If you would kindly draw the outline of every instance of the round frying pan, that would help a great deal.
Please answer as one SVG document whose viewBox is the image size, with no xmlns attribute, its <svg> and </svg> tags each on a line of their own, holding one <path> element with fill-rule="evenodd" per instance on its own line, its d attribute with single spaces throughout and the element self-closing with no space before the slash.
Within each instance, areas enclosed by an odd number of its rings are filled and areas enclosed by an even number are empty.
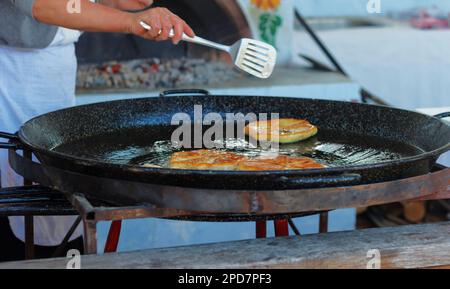
<svg viewBox="0 0 450 289">
<path fill-rule="evenodd" d="M 60 169 L 101 177 L 161 185 L 195 188 L 239 190 L 277 190 L 340 186 L 380 182 L 421 175 L 429 172 L 439 156 L 450 149 L 450 126 L 440 119 L 409 111 L 385 107 L 353 103 L 322 100 L 278 97 L 194 95 L 191 90 L 189 95 L 170 96 L 170 92 L 158 97 L 108 102 L 70 108 L 40 116 L 25 123 L 17 135 L 2 133 L 3 137 L 12 139 L 10 143 L 2 144 L 3 148 L 13 148 L 18 144 L 32 150 L 43 164 Z M 171 125 L 172 115 L 182 112 L 194 117 L 194 105 L 203 105 L 203 114 L 215 112 L 224 116 L 228 113 L 279 113 L 280 117 L 305 118 L 319 127 L 319 135 L 306 142 L 281 148 L 286 151 L 309 154 L 327 163 L 327 168 L 301 171 L 264 171 L 256 172 L 177 170 L 165 168 L 144 168 L 137 163 L 155 153 L 154 145 L 168 140 L 176 127 Z"/>
</svg>

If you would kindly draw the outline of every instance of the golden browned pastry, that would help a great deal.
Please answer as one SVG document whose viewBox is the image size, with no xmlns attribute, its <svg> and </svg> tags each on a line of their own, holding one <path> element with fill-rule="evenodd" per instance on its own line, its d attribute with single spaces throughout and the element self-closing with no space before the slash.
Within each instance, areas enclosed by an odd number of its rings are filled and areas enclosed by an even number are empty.
<svg viewBox="0 0 450 289">
<path fill-rule="evenodd" d="M 280 157 L 273 158 L 263 157 L 252 159 L 244 160 L 239 163 L 238 170 L 243 171 L 265 171 L 284 170 L 285 161 L 285 157 L 279 156 Z"/>
<path fill-rule="evenodd" d="M 262 157 L 248 160 L 244 160 L 239 163 L 238 170 L 245 171 L 261 171 L 284 170 L 293 170 L 316 169 L 325 168 L 325 166 L 316 162 L 312 159 L 304 157 L 297 157 L 281 156 L 273 158 Z"/>
<path fill-rule="evenodd" d="M 268 156 L 255 158 L 251 159 L 247 157 L 231 152 L 212 150 L 195 150 L 193 151 L 185 151 L 174 153 L 169 162 L 169 167 L 175 169 L 198 170 L 211 170 L 232 171 L 236 170 L 243 171 L 269 171 L 292 170 L 315 169 L 325 168 L 325 166 L 310 158 L 304 157 L 293 157 L 281 155 L 274 157 Z"/>
<path fill-rule="evenodd" d="M 308 139 L 318 133 L 318 128 L 306 120 L 288 118 L 286 119 L 277 119 L 273 120 L 252 122 L 245 127 L 245 134 L 259 141 L 266 141 L 284 143 L 293 143 Z"/>
<path fill-rule="evenodd" d="M 195 150 L 193 151 L 185 151 L 174 153 L 171 157 L 169 164 L 170 168 L 178 169 L 201 170 L 224 170 L 222 171 L 231 170 L 229 171 L 236 170 L 240 162 L 247 158 L 230 152 L 211 150 Z"/>
<path fill-rule="evenodd" d="M 327 167 L 323 165 L 310 158 L 304 157 L 289 157 L 285 165 L 285 169 L 288 170 L 294 170 L 315 169 L 319 169 Z"/>
</svg>

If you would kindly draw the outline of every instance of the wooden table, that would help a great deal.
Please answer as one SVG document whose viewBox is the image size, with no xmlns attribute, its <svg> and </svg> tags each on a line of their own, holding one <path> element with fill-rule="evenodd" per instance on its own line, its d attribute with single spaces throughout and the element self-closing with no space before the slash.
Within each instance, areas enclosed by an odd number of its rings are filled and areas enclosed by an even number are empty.
<svg viewBox="0 0 450 289">
<path fill-rule="evenodd" d="M 100 268 L 142 268 L 149 269 L 172 268 L 198 268 L 202 269 L 221 268 L 357 268 L 364 269 L 373 265 L 372 261 L 379 251 L 381 268 L 450 268 L 450 222 L 443 223 L 386 228 L 381 228 L 295 237 L 260 239 L 244 241 L 142 251 L 137 252 L 108 254 L 100 256 L 89 255 L 81 257 L 81 268 L 87 269 Z M 6 263 L 0 264 L 0 269 L 9 268 L 42 268 L 57 269 L 66 268 L 67 258 Z"/>
</svg>

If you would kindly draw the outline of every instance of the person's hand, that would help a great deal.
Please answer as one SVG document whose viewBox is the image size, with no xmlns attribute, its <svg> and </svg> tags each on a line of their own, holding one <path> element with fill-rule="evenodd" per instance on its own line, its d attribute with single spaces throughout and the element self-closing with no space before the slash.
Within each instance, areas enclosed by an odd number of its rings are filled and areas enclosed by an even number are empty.
<svg viewBox="0 0 450 289">
<path fill-rule="evenodd" d="M 172 38 L 172 42 L 177 45 L 182 38 L 183 33 L 184 33 L 193 38 L 195 34 L 191 27 L 182 19 L 165 8 L 153 8 L 142 12 L 130 14 L 129 32 L 136 35 L 155 41 L 164 41 L 170 39 L 169 34 L 172 29 L 174 30 L 174 35 Z M 153 28 L 149 31 L 143 28 L 140 24 L 142 20 Z"/>
</svg>

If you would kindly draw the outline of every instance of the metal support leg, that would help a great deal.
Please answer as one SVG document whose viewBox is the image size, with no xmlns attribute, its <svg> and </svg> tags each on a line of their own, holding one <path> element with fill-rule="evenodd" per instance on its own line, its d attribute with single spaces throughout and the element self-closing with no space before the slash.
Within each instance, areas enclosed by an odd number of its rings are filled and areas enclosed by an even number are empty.
<svg viewBox="0 0 450 289">
<path fill-rule="evenodd" d="M 324 212 L 320 214 L 319 228 L 319 232 L 322 233 L 327 233 L 328 231 L 328 212 Z"/>
<path fill-rule="evenodd" d="M 288 220 L 284 219 L 285 220 L 276 220 L 274 221 L 275 231 L 275 236 L 278 237 L 284 237 L 289 236 L 289 227 Z"/>
<path fill-rule="evenodd" d="M 34 223 L 33 216 L 25 216 L 25 258 L 26 260 L 30 260 L 34 259 L 35 254 L 34 253 Z"/>
<path fill-rule="evenodd" d="M 32 216 L 26 216 L 24 217 L 25 229 L 25 259 L 28 260 L 34 259 L 35 254 L 34 253 L 34 217 Z M 28 150 L 24 150 L 23 153 L 24 158 L 32 160 L 32 152 Z M 25 178 L 23 182 L 24 186 L 28 186 L 32 185 L 32 182 L 26 179 Z"/>
<path fill-rule="evenodd" d="M 256 224 L 256 238 L 266 238 L 267 236 L 267 222 L 265 221 L 257 221 Z"/>
<path fill-rule="evenodd" d="M 84 246 L 85 254 L 90 255 L 98 254 L 97 253 L 97 223 L 98 222 L 94 221 L 83 220 L 84 228 Z"/>
<path fill-rule="evenodd" d="M 120 236 L 122 221 L 113 221 L 111 224 L 107 240 L 105 245 L 104 252 L 105 253 L 113 253 L 117 251 Z"/>
<path fill-rule="evenodd" d="M 63 252 L 63 250 L 65 250 L 70 239 L 82 220 L 81 216 L 78 216 L 74 223 L 73 224 L 64 238 L 62 242 L 55 251 L 52 257 L 56 258 L 57 257 L 62 256 Z"/>
<path fill-rule="evenodd" d="M 292 219 L 293 218 L 288 218 L 288 222 L 291 229 L 294 233 L 297 236 L 301 236 L 301 234 L 299 230 Z"/>
</svg>

